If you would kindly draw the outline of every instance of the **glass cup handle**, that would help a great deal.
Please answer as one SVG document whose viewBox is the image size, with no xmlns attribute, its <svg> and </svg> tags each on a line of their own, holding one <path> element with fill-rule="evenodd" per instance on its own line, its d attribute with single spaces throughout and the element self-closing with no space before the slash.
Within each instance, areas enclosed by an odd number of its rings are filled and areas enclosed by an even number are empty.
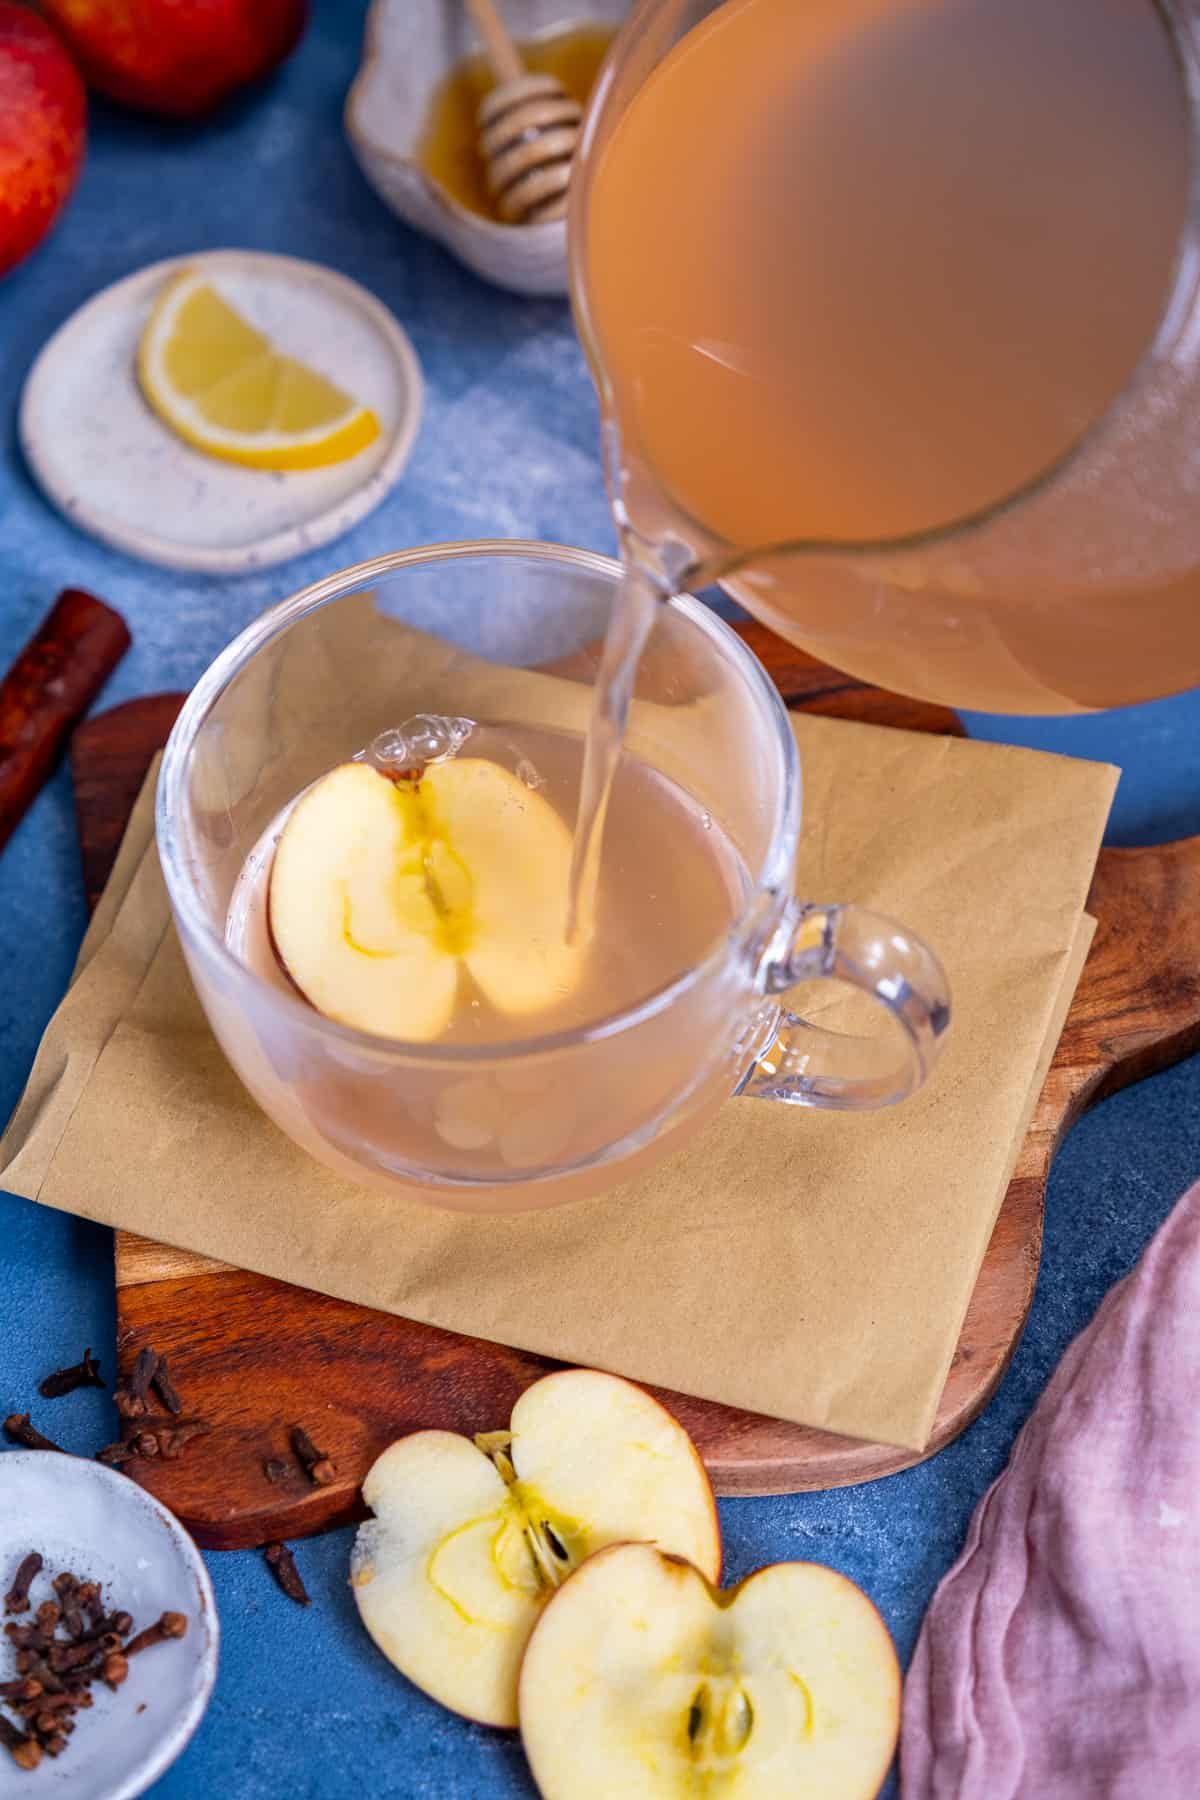
<svg viewBox="0 0 1200 1800">
<path fill-rule="evenodd" d="M 773 1039 L 757 1055 L 736 1090 L 737 1094 L 838 1111 L 872 1109 L 895 1104 L 916 1090 L 932 1071 L 950 1023 L 950 992 L 944 970 L 932 951 L 904 925 L 854 905 L 823 906 L 793 900 L 764 954 L 758 971 L 758 986 L 765 995 L 781 995 L 802 983 L 825 979 L 844 983 L 872 997 L 886 1009 L 894 1025 L 878 1035 L 860 1036 L 833 1031 L 809 1022 L 784 1007 L 775 1022 Z"/>
</svg>

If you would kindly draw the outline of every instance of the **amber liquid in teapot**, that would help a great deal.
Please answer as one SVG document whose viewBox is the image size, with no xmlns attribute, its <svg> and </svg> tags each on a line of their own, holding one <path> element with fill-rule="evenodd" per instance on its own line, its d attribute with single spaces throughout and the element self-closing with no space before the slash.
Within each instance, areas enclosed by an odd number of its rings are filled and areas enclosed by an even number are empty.
<svg viewBox="0 0 1200 1800">
<path fill-rule="evenodd" d="M 1188 199 L 1192 128 L 1176 45 L 1151 0 L 730 0 L 684 36 L 652 71 L 593 153 L 581 254 L 588 329 L 619 436 L 629 519 L 670 517 L 683 540 L 763 551 L 725 584 L 756 614 L 827 661 L 877 682 L 956 705 L 1002 711 L 1063 711 L 1131 701 L 1200 682 L 1200 375 L 1194 327 L 1159 398 L 1130 399 L 1166 312 L 1180 301 L 1178 257 Z M 1008 500 L 1007 516 L 974 529 L 963 524 Z"/>
</svg>

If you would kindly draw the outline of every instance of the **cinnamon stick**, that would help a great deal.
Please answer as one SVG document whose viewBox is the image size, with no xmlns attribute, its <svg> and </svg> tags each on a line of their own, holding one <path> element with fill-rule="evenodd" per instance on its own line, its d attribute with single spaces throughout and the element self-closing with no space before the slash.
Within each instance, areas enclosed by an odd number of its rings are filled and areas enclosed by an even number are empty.
<svg viewBox="0 0 1200 1800">
<path fill-rule="evenodd" d="M 61 593 L 52 609 L 0 684 L 0 850 L 5 844 L 49 774 L 72 728 L 84 716 L 132 640 L 121 615 L 83 590 L 68 589 Z"/>
</svg>

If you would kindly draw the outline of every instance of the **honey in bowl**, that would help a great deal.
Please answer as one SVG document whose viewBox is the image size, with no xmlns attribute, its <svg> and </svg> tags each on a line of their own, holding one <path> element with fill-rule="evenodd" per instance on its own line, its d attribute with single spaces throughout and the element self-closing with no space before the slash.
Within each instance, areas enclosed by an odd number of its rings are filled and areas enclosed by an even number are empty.
<svg viewBox="0 0 1200 1800">
<path fill-rule="evenodd" d="M 419 164 L 455 201 L 476 213 L 499 222 L 499 214 L 486 186 L 485 167 L 479 151 L 477 117 L 479 103 L 494 84 L 494 77 L 485 56 L 479 53 L 458 64 L 437 86 L 417 152 Z M 584 106 L 615 32 L 609 27 L 586 25 L 556 32 L 517 46 L 529 73 L 553 75 L 569 94 Z"/>
</svg>

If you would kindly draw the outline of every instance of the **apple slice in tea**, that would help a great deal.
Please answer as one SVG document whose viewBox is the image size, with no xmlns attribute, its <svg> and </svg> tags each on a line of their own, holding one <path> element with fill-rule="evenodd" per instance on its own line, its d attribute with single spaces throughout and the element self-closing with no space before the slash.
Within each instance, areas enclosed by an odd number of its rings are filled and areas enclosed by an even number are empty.
<svg viewBox="0 0 1200 1800">
<path fill-rule="evenodd" d="M 431 1041 L 448 1029 L 464 969 L 498 1013 L 526 1016 L 550 1009 L 570 993 L 580 977 L 584 951 L 565 940 L 571 834 L 552 804 L 500 764 L 484 758 L 462 757 L 427 767 L 418 781 L 391 779 L 365 762 L 340 765 L 302 794 L 284 826 L 274 857 L 269 886 L 269 924 L 277 954 L 297 987 L 318 1011 L 343 1024 L 399 1040 Z"/>
</svg>

